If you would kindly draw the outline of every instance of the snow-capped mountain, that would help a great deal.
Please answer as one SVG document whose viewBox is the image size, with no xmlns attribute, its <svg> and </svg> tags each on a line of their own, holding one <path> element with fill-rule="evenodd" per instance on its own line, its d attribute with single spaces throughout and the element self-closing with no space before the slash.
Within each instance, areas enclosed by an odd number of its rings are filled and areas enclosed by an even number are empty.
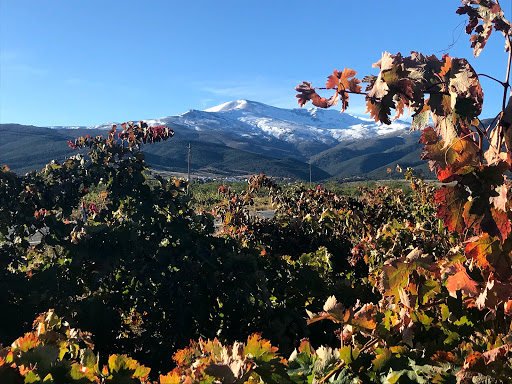
<svg viewBox="0 0 512 384">
<path fill-rule="evenodd" d="M 322 179 L 333 177 L 387 177 L 387 168 L 394 169 L 396 165 L 417 167 L 424 165 L 420 155 L 422 146 L 418 141 L 418 134 L 407 135 L 409 124 L 398 120 L 389 125 L 378 124 L 371 120 L 333 110 L 317 109 L 283 109 L 252 101 L 236 100 L 203 110 L 190 110 L 182 114 L 155 119 L 141 119 L 152 125 L 169 125 L 175 132 L 174 139 L 144 147 L 148 163 L 156 169 L 174 172 L 187 172 L 187 147 L 192 146 L 192 167 L 198 174 L 233 175 L 245 175 L 262 172 L 270 175 L 304 179 L 309 177 L 310 163 L 313 168 L 313 178 Z M 114 123 L 107 123 L 93 127 L 32 127 L 13 124 L 0 125 L 2 137 L 16 137 L 16 140 L 0 142 L 0 161 L 19 171 L 25 172 L 36 167 L 41 167 L 54 158 L 61 159 L 73 153 L 66 141 L 87 134 L 99 135 L 111 128 Z M 35 147 L 41 149 L 37 154 Z M 37 146 L 31 145 L 36 140 Z"/>
<path fill-rule="evenodd" d="M 398 120 L 389 125 L 377 124 L 373 120 L 360 118 L 334 110 L 327 110 L 315 108 L 305 109 L 283 109 L 252 101 L 242 100 L 235 100 L 202 111 L 192 110 L 177 116 L 171 116 L 147 121 L 152 124 L 178 124 L 199 131 L 207 130 L 226 131 L 243 136 L 271 137 L 293 143 L 301 141 L 318 141 L 328 145 L 334 145 L 342 141 L 370 138 L 391 133 L 401 134 L 409 130 L 409 124 Z"/>
<path fill-rule="evenodd" d="M 237 135 L 248 138 L 253 137 L 282 140 L 294 144 L 305 141 L 318 142 L 329 146 L 333 146 L 341 142 L 361 140 L 392 134 L 400 135 L 408 131 L 410 124 L 398 120 L 389 125 L 378 124 L 372 120 L 354 116 L 334 110 L 327 110 L 315 108 L 305 109 L 288 109 L 278 108 L 254 101 L 242 100 L 235 100 L 202 111 L 198 110 L 190 110 L 182 114 L 155 119 L 143 120 L 152 125 L 176 125 L 197 131 L 223 131 L 233 135 Z M 113 123 L 107 123 L 90 128 L 97 129 L 110 129 Z"/>
</svg>

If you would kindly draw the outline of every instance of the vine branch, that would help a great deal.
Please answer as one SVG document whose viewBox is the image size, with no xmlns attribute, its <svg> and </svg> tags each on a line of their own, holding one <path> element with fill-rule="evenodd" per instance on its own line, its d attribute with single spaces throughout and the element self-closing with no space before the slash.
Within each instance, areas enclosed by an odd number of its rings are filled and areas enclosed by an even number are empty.
<svg viewBox="0 0 512 384">
<path fill-rule="evenodd" d="M 497 82 L 503 86 L 505 87 L 509 85 L 505 82 L 503 82 L 497 79 L 492 76 L 486 74 L 480 73 L 482 74 L 477 74 L 477 76 L 481 76 L 486 77 Z"/>
</svg>

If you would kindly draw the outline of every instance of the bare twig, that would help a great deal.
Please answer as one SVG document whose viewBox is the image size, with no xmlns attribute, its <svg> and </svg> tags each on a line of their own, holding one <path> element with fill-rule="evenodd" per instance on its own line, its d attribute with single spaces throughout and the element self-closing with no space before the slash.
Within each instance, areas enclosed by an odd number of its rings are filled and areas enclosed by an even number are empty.
<svg viewBox="0 0 512 384">
<path fill-rule="evenodd" d="M 512 39 L 508 37 L 508 44 L 509 52 L 507 68 L 506 77 L 505 81 L 503 84 L 504 89 L 503 93 L 502 108 L 501 114 L 500 112 L 499 117 L 497 124 L 498 133 L 498 141 L 497 150 L 500 151 L 501 149 L 503 138 L 503 130 L 501 126 L 501 120 L 503 115 L 503 111 L 504 111 L 506 107 L 507 97 L 507 93 L 509 85 L 510 73 L 512 58 Z"/>
<path fill-rule="evenodd" d="M 503 86 L 507 86 L 506 82 L 503 82 L 489 75 L 485 74 L 477 74 L 477 76 L 481 76 L 486 77 L 497 82 Z"/>
<path fill-rule="evenodd" d="M 353 94 L 368 95 L 368 93 L 366 92 L 356 92 L 345 90 L 341 90 L 341 92 L 349 93 Z M 333 90 L 333 88 L 319 87 L 315 87 L 315 89 L 322 90 Z"/>
</svg>

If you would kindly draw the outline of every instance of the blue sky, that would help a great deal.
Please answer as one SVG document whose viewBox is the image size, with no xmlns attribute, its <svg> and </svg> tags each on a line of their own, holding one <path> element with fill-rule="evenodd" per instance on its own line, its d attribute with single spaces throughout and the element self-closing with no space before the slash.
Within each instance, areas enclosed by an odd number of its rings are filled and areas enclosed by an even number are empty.
<svg viewBox="0 0 512 384">
<path fill-rule="evenodd" d="M 484 73 L 504 80 L 507 56 L 501 34 L 493 34 L 479 59 L 473 59 L 468 37 L 463 30 L 466 17 L 454 14 L 460 2 L 456 0 L 406 1 L 402 0 L 385 1 L 369 0 L 348 1 L 226 0 L 154 0 L 148 1 L 86 0 L 1 0 L 0 5 L 0 121 L 39 125 L 94 125 L 110 121 L 126 121 L 161 117 L 185 112 L 190 109 L 204 109 L 233 99 L 249 99 L 281 107 L 297 107 L 294 86 L 305 80 L 322 87 L 333 69 L 354 68 L 360 77 L 376 71 L 370 65 L 379 60 L 383 51 L 407 53 L 412 50 L 440 56 L 447 51 L 451 56 L 468 58 L 478 73 Z M 482 78 L 484 90 L 484 117 L 496 114 L 501 107 L 502 87 Z M 364 98 L 352 96 L 348 113 L 364 114 Z M 507 18 L 511 19 L 511 1 L 505 0 L 501 3 Z"/>
</svg>

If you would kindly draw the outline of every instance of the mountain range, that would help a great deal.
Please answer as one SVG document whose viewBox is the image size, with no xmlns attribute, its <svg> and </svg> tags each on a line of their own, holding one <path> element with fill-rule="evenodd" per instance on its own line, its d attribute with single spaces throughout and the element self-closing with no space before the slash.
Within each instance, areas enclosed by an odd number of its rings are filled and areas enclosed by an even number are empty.
<svg viewBox="0 0 512 384">
<path fill-rule="evenodd" d="M 190 110 L 182 114 L 155 119 L 144 120 L 150 125 L 166 125 L 174 129 L 175 135 L 171 140 L 144 146 L 148 162 L 154 169 L 174 173 L 184 173 L 187 169 L 187 146 L 191 145 L 191 167 L 193 176 L 243 176 L 261 172 L 272 176 L 308 180 L 310 168 L 313 180 L 340 179 L 377 178 L 387 177 L 386 170 L 399 164 L 403 167 L 413 166 L 427 172 L 426 164 L 420 160 L 421 145 L 417 143 L 419 136 L 416 131 L 409 135 L 409 124 L 398 120 L 389 125 L 378 124 L 371 120 L 336 111 L 315 108 L 307 109 L 283 109 L 252 101 L 236 100 L 204 110 Z M 53 159 L 61 160 L 75 152 L 67 146 L 67 140 L 88 134 L 94 135 L 105 134 L 114 122 L 91 127 L 77 126 L 39 127 L 14 124 L 0 124 L 0 163 L 8 165 L 12 170 L 21 173 L 40 168 Z"/>
</svg>

